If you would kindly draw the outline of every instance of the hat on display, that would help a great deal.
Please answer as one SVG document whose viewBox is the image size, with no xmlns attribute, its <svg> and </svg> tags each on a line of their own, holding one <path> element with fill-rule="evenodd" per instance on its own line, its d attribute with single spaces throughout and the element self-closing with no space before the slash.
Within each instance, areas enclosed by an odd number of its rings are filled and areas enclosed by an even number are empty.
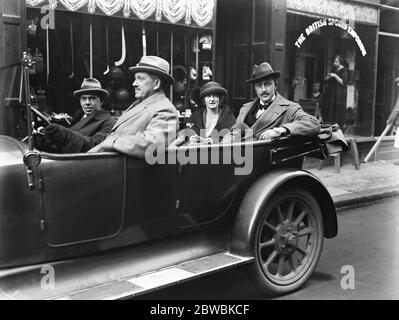
<svg viewBox="0 0 399 320">
<path fill-rule="evenodd" d="M 208 82 L 201 87 L 200 92 L 200 99 L 202 99 L 207 96 L 211 94 L 227 95 L 227 90 L 217 82 L 211 81 L 212 82 Z"/>
<path fill-rule="evenodd" d="M 262 63 L 262 64 L 254 66 L 252 74 L 252 78 L 247 80 L 248 83 L 253 83 L 265 78 L 274 78 L 276 79 L 280 77 L 281 73 L 280 71 L 274 71 L 269 63 L 265 62 Z"/>
<path fill-rule="evenodd" d="M 83 94 L 94 93 L 98 94 L 100 97 L 104 98 L 108 97 L 108 91 L 102 88 L 101 84 L 97 79 L 93 78 L 84 78 L 80 89 L 73 92 L 74 97 L 79 97 Z"/>
<path fill-rule="evenodd" d="M 134 74 L 138 72 L 144 72 L 153 74 L 157 75 L 162 78 L 168 82 L 168 84 L 173 84 L 175 81 L 173 77 L 169 74 L 170 70 L 170 66 L 168 62 L 162 58 L 155 56 L 143 56 L 138 64 L 134 67 L 130 67 L 128 70 Z"/>
</svg>

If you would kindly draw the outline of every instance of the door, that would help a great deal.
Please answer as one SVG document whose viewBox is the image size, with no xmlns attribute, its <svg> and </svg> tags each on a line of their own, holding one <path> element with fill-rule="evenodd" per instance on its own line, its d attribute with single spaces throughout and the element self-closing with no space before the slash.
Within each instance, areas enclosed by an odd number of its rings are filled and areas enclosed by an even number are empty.
<svg viewBox="0 0 399 320">
<path fill-rule="evenodd" d="M 181 161 L 179 196 L 177 223 L 180 228 L 186 228 L 212 223 L 231 212 L 241 183 L 248 179 L 252 173 L 252 147 L 246 148 L 242 147 L 229 148 L 231 147 L 213 145 L 212 147 L 207 147 L 203 146 L 195 149 L 188 149 L 186 161 Z"/>
<path fill-rule="evenodd" d="M 22 58 L 22 53 L 26 48 L 25 21 L 25 13 L 26 9 L 25 0 L 0 0 L 0 134 L 7 135 L 18 138 L 22 138 L 26 135 L 23 129 L 22 120 L 19 113 L 19 109 L 16 108 L 19 98 L 19 90 L 21 75 L 21 68 L 18 64 Z"/>
<path fill-rule="evenodd" d="M 171 164 L 160 161 L 154 164 L 149 164 L 144 160 L 128 157 L 127 162 L 126 174 L 127 178 L 126 185 L 126 212 L 125 231 L 126 235 L 132 242 L 136 243 L 166 236 L 176 233 L 176 199 L 178 179 L 178 170 L 177 165 L 173 160 Z M 165 159 L 169 159 L 166 155 Z"/>
<path fill-rule="evenodd" d="M 40 169 L 40 174 L 42 181 L 42 198 L 45 241 L 51 246 L 62 246 L 116 237 L 123 226 L 125 202 L 125 180 L 126 176 L 125 157 L 116 155 L 110 156 L 91 154 L 78 154 L 76 155 L 54 155 L 49 159 L 43 159 Z"/>
</svg>

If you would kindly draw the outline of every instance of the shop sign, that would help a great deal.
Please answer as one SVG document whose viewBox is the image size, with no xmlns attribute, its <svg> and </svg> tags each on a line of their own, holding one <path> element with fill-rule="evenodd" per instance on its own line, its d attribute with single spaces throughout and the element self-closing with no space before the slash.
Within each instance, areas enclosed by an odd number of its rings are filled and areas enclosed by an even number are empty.
<svg viewBox="0 0 399 320">
<path fill-rule="evenodd" d="M 300 48 L 308 36 L 309 36 L 314 32 L 319 29 L 327 26 L 340 28 L 345 31 L 354 39 L 364 57 L 367 53 L 365 47 L 362 41 L 355 30 L 349 25 L 340 20 L 330 18 L 320 19 L 320 20 L 316 21 L 307 27 L 305 28 L 305 32 L 301 33 L 297 40 L 296 39 L 295 46 L 298 48 Z"/>
</svg>

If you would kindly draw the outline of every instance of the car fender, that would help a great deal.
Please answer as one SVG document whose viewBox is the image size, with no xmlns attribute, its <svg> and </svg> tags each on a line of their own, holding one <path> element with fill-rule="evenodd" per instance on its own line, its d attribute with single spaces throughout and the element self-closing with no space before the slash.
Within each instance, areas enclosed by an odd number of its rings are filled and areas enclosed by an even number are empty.
<svg viewBox="0 0 399 320">
<path fill-rule="evenodd" d="M 254 256 L 252 245 L 258 217 L 262 214 L 262 210 L 273 194 L 283 187 L 289 185 L 297 184 L 299 185 L 314 195 L 322 211 L 324 228 L 324 236 L 327 238 L 332 238 L 336 236 L 337 232 L 337 217 L 335 207 L 332 199 L 328 191 L 319 179 L 311 173 L 306 171 L 293 169 L 279 169 L 265 174 L 258 178 L 247 191 L 240 205 L 232 231 L 232 238 L 230 251 L 235 254 L 246 256 Z"/>
</svg>

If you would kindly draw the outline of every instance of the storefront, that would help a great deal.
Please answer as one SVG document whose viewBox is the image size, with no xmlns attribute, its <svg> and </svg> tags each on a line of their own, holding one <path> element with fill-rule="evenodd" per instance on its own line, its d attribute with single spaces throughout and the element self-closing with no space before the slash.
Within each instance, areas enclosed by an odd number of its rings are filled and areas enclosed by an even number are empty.
<svg viewBox="0 0 399 320">
<path fill-rule="evenodd" d="M 397 100 L 399 92 L 398 88 L 394 81 L 399 75 L 399 1 L 384 1 L 384 2 L 396 7 L 382 7 L 380 15 L 379 42 L 377 77 L 376 104 L 375 125 L 375 134 L 380 135 L 384 129 L 388 118 Z M 392 130 L 389 134 L 393 134 Z"/>
<path fill-rule="evenodd" d="M 337 117 L 342 120 L 341 127 L 344 127 L 346 136 L 363 137 L 370 137 L 374 135 L 375 119 L 375 96 L 379 15 L 379 10 L 376 6 L 350 1 L 323 0 L 319 1 L 293 0 L 287 0 L 286 58 L 286 69 L 285 76 L 286 90 L 285 94 L 291 99 L 298 102 L 310 112 L 316 113 L 316 102 L 312 95 L 315 84 L 319 84 L 321 93 L 324 97 L 319 102 L 321 109 L 327 110 L 322 121 L 338 121 Z M 340 54 L 345 76 L 344 90 L 337 93 L 338 98 L 334 98 L 335 93 L 327 92 L 333 90 L 340 90 L 328 86 L 328 74 L 333 71 L 333 59 Z M 341 99 L 343 115 L 333 115 L 327 108 L 338 108 Z"/>
<path fill-rule="evenodd" d="M 37 0 L 16 1 L 2 0 L 2 4 L 5 8 L 18 6 L 23 34 L 17 43 L 19 47 L 12 51 L 16 63 L 23 50 L 28 50 L 35 62 L 35 66 L 30 72 L 31 94 L 34 102 L 41 111 L 73 114 L 79 107 L 71 92 L 80 87 L 83 78 L 92 77 L 99 79 L 103 86 L 111 94 L 104 107 L 112 113 L 118 115 L 130 105 L 134 99 L 131 86 L 133 78 L 127 68 L 138 63 L 142 55 L 158 55 L 170 62 L 172 72 L 177 82 L 167 93 L 179 112 L 195 106 L 198 88 L 206 82 L 214 79 L 216 0 L 204 0 L 196 1 L 182 0 L 176 1 L 162 0 Z M 0 129 L 2 133 L 18 136 L 23 135 L 17 123 L 12 129 L 8 123 L 15 122 L 17 115 L 11 105 L 1 104 L 2 122 Z M 12 98 L 19 102 L 18 92 L 9 92 L 10 85 L 1 89 L 2 101 Z M 20 74 L 17 70 L 18 66 L 11 66 L 6 76 L 4 71 L 2 77 L 6 80 L 13 73 L 14 83 L 18 83 Z M 1 25 L 6 31 L 8 26 Z"/>
</svg>

